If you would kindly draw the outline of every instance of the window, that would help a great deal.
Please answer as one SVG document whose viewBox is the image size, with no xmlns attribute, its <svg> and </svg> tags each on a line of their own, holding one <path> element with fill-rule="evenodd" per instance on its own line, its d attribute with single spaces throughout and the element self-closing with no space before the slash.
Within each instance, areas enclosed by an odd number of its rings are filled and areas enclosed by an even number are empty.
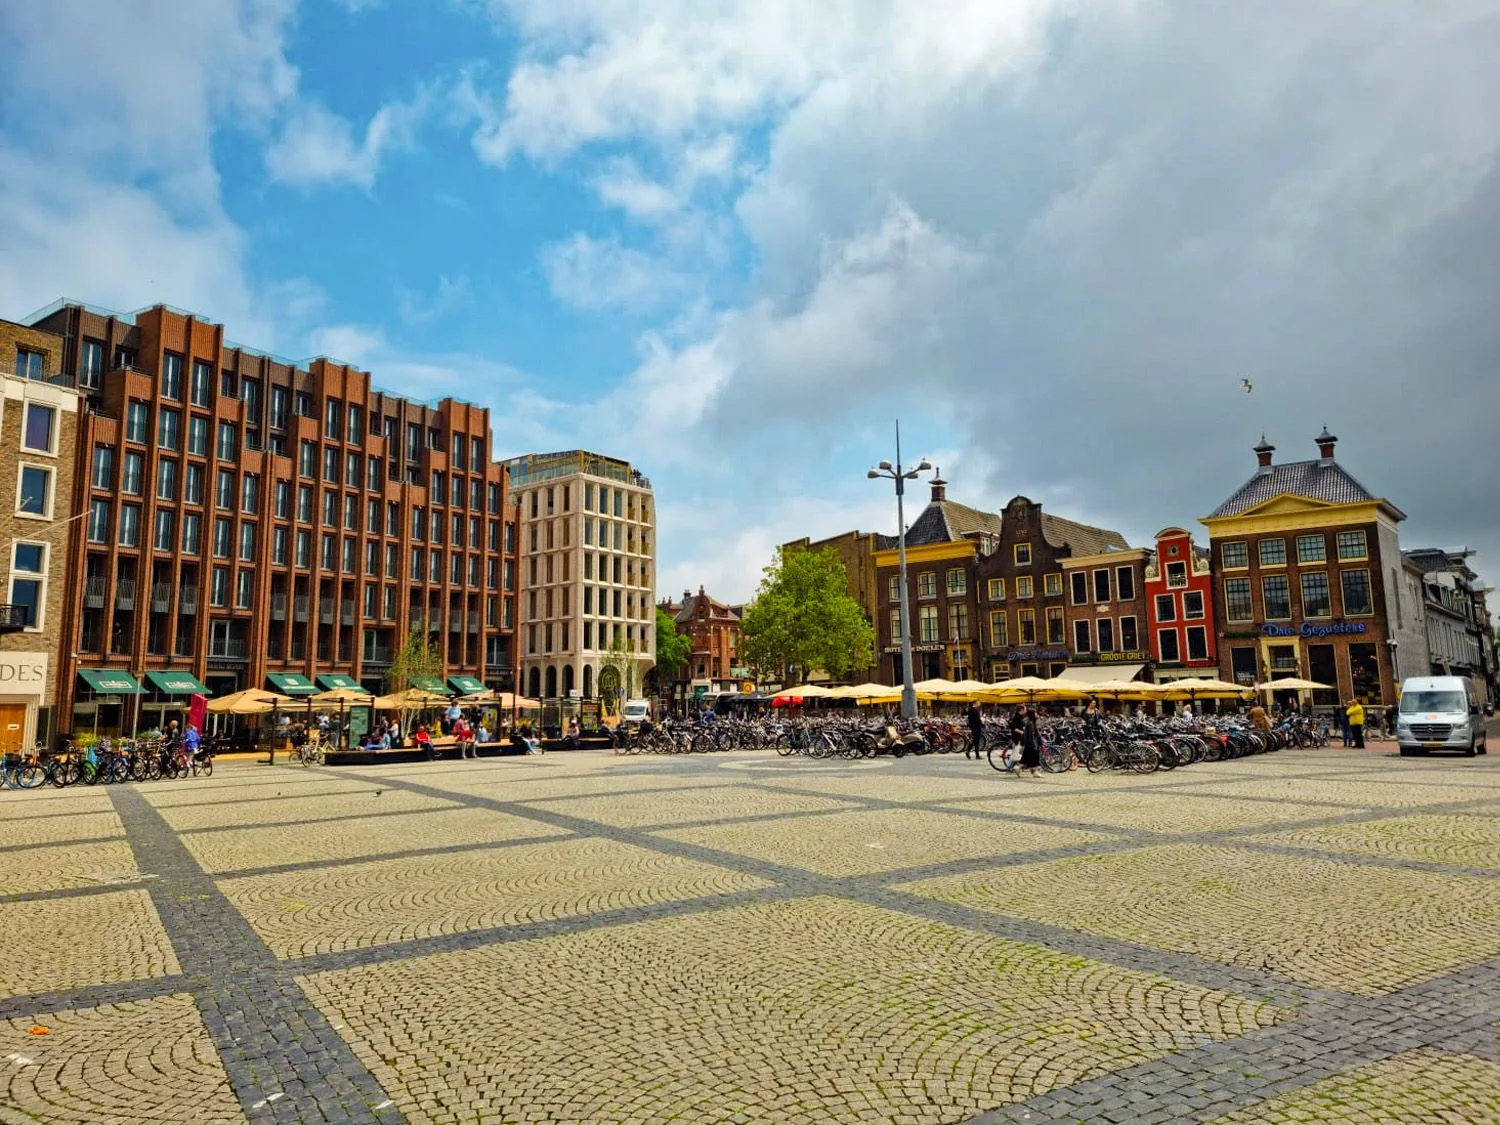
<svg viewBox="0 0 1500 1125">
<path fill-rule="evenodd" d="M 1045 593 L 1047 597 L 1060 597 L 1063 592 L 1062 574 L 1059 571 L 1045 575 Z"/>
<path fill-rule="evenodd" d="M 377 576 L 379 572 L 380 552 L 380 547 L 378 543 L 371 541 L 367 541 L 365 550 L 364 575 L 371 577 Z"/>
<path fill-rule="evenodd" d="M 172 501 L 177 498 L 178 482 L 178 462 L 170 459 L 164 459 L 158 462 L 158 467 L 156 487 L 156 497 L 161 500 Z"/>
<path fill-rule="evenodd" d="M 182 373 L 183 357 L 170 352 L 164 353 L 160 379 L 161 393 L 163 397 L 175 400 L 182 400 Z"/>
<path fill-rule="evenodd" d="M 420 548 L 411 548 L 411 580 L 416 581 L 422 581 L 425 573 L 425 551 Z"/>
<path fill-rule="evenodd" d="M 1114 621 L 1107 618 L 1101 618 L 1096 623 L 1098 649 L 1100 653 L 1111 653 L 1115 651 Z"/>
<path fill-rule="evenodd" d="M 948 596 L 952 597 L 965 595 L 967 590 L 966 573 L 962 568 L 949 568 L 946 573 L 946 583 Z"/>
<path fill-rule="evenodd" d="M 352 494 L 345 494 L 343 506 L 343 526 L 345 530 L 357 530 L 358 498 Z"/>
<path fill-rule="evenodd" d="M 299 475 L 306 478 L 312 478 L 316 476 L 317 456 L 317 445 L 310 441 L 304 440 L 299 443 Z"/>
<path fill-rule="evenodd" d="M 297 492 L 297 518 L 299 522 L 310 523 L 313 519 L 313 491 L 311 487 L 306 485 L 299 485 Z"/>
<path fill-rule="evenodd" d="M 156 512 L 155 519 L 153 541 L 154 548 L 159 551 L 171 551 L 175 544 L 175 515 L 170 509 L 160 509 Z"/>
<path fill-rule="evenodd" d="M 1119 619 L 1120 633 L 1120 646 L 1122 652 L 1134 652 L 1138 650 L 1139 642 L 1136 616 L 1124 616 Z"/>
<path fill-rule="evenodd" d="M 1111 593 L 1111 578 L 1109 569 L 1102 569 L 1093 571 L 1094 599 L 1096 603 L 1106 603 L 1110 601 Z"/>
<path fill-rule="evenodd" d="M 36 403 L 26 403 L 21 447 L 26 451 L 48 454 L 54 454 L 56 408 Z"/>
<path fill-rule="evenodd" d="M 433 470 L 431 478 L 431 501 L 437 505 L 446 505 L 447 499 L 446 474 L 440 471 Z"/>
<path fill-rule="evenodd" d="M 45 380 L 45 354 L 24 348 L 17 347 L 17 355 L 16 374 L 21 378 L 37 380 Z"/>
<path fill-rule="evenodd" d="M 228 469 L 218 469 L 216 474 L 215 507 L 222 510 L 232 511 L 235 503 L 235 479 L 233 471 Z"/>
<path fill-rule="evenodd" d="M 955 603 L 948 606 L 949 640 L 954 642 L 968 640 L 968 629 L 967 606 L 963 603 Z"/>
<path fill-rule="evenodd" d="M 87 389 L 101 389 L 104 363 L 104 346 L 102 342 L 93 340 L 85 340 L 82 346 L 80 380 L 80 385 Z"/>
<path fill-rule="evenodd" d="M 217 428 L 216 455 L 220 461 L 235 461 L 237 457 L 237 451 L 238 439 L 237 428 L 233 423 L 220 421 Z"/>
<path fill-rule="evenodd" d="M 363 467 L 361 455 L 351 452 L 345 457 L 345 475 L 344 482 L 347 487 L 358 488 L 363 482 Z"/>
<path fill-rule="evenodd" d="M 239 543 L 239 557 L 241 561 L 253 562 L 255 558 L 256 538 L 256 524 L 248 522 L 240 524 Z"/>
<path fill-rule="evenodd" d="M 143 490 L 143 480 L 144 458 L 142 454 L 132 451 L 127 451 L 124 460 L 121 481 L 121 492 L 131 495 L 141 495 Z"/>
<path fill-rule="evenodd" d="M 208 450 L 208 435 L 209 421 L 205 416 L 193 415 L 189 417 L 187 439 L 187 451 L 192 454 L 206 457 Z"/>
<path fill-rule="evenodd" d="M 337 562 L 337 545 L 335 535 L 325 534 L 320 537 L 320 561 L 322 569 L 330 571 L 336 568 Z"/>
<path fill-rule="evenodd" d="M 367 463 L 367 488 L 372 491 L 379 491 L 383 486 L 383 475 L 382 462 L 377 456 L 370 456 Z"/>
<path fill-rule="evenodd" d="M 995 648 L 1004 648 L 1009 644 L 1008 637 L 1008 626 L 1007 617 L 1004 611 L 992 611 L 989 616 L 990 640 L 991 646 Z"/>
<path fill-rule="evenodd" d="M 1071 604 L 1076 605 L 1082 605 L 1088 602 L 1088 581 L 1087 574 L 1081 570 L 1071 573 Z"/>
<path fill-rule="evenodd" d="M 107 501 L 101 500 L 92 500 L 90 506 L 87 536 L 89 542 L 99 544 L 107 543 L 109 539 L 109 527 L 110 507 Z"/>
<path fill-rule="evenodd" d="M 228 567 L 214 567 L 211 572 L 210 587 L 210 605 L 216 608 L 225 607 L 227 604 L 229 577 Z"/>
<path fill-rule="evenodd" d="M 1286 540 L 1278 538 L 1260 540 L 1258 547 L 1259 564 L 1264 567 L 1285 565 L 1287 561 Z"/>
<path fill-rule="evenodd" d="M 232 398 L 236 397 L 238 382 L 235 372 L 224 368 L 220 373 L 220 394 L 225 397 Z"/>
<path fill-rule="evenodd" d="M 1186 587 L 1188 583 L 1187 567 L 1185 562 L 1168 562 L 1165 568 L 1167 587 L 1173 589 Z"/>
<path fill-rule="evenodd" d="M 919 639 L 921 643 L 935 643 L 940 641 L 938 611 L 937 606 L 921 606 L 919 612 Z"/>
<path fill-rule="evenodd" d="M 1158 638 L 1157 643 L 1159 658 L 1163 663 L 1180 663 L 1179 632 L 1175 629 L 1163 629 L 1158 631 Z"/>
<path fill-rule="evenodd" d="M 241 569 L 236 576 L 236 583 L 235 604 L 236 608 L 245 609 L 251 608 L 253 598 L 254 572 L 248 569 Z"/>
<path fill-rule="evenodd" d="M 1046 640 L 1049 645 L 1060 645 L 1065 644 L 1065 633 L 1064 612 L 1061 606 L 1053 606 L 1046 609 L 1046 623 L 1047 633 Z"/>
<path fill-rule="evenodd" d="M 278 526 L 273 528 L 272 539 L 272 560 L 274 564 L 285 565 L 288 560 L 288 532 L 286 528 Z"/>
<path fill-rule="evenodd" d="M 311 535 L 309 531 L 299 529 L 296 533 L 295 544 L 295 565 L 304 568 L 310 566 L 310 555 Z"/>
<path fill-rule="evenodd" d="M 1207 629 L 1203 626 L 1191 626 L 1186 629 L 1187 641 L 1187 656 L 1190 661 L 1206 661 L 1208 656 Z"/>
<path fill-rule="evenodd" d="M 452 461 L 455 468 L 462 470 L 467 468 L 466 456 L 467 448 L 466 438 L 461 434 L 455 432 L 452 436 Z"/>
<path fill-rule="evenodd" d="M 1018 644 L 1025 646 L 1036 645 L 1035 612 L 1029 609 L 1018 611 Z"/>
<path fill-rule="evenodd" d="M 1288 620 L 1291 616 L 1291 609 L 1288 579 L 1284 574 L 1262 578 L 1262 592 L 1266 620 Z"/>
<path fill-rule="evenodd" d="M 1326 618 L 1332 615 L 1330 586 L 1327 573 L 1322 571 L 1304 573 L 1300 575 L 1303 617 L 1312 618 Z"/>
<path fill-rule="evenodd" d="M 41 629 L 44 621 L 47 545 L 36 543 L 18 542 L 13 545 L 9 599 L 12 606 L 23 607 L 25 628 L 33 630 Z"/>
<path fill-rule="evenodd" d="M 190 390 L 190 400 L 193 406 L 209 407 L 212 390 L 213 365 L 200 360 L 195 360 L 192 367 L 192 376 Z"/>
<path fill-rule="evenodd" d="M 1016 578 L 1016 595 L 1017 599 L 1028 600 L 1033 597 L 1033 579 L 1029 576 L 1021 576 Z"/>
<path fill-rule="evenodd" d="M 143 403 L 136 401 L 131 401 L 127 404 L 126 423 L 126 440 L 144 444 L 149 440 L 149 408 Z"/>
<path fill-rule="evenodd" d="M 52 473 L 50 469 L 31 465 L 23 465 L 20 470 L 19 491 L 17 511 L 25 514 L 44 517 L 50 517 L 52 482 Z"/>
<path fill-rule="evenodd" d="M 158 424 L 158 446 L 163 449 L 175 451 L 180 447 L 180 433 L 181 413 L 176 410 L 162 408 L 159 413 Z"/>
<path fill-rule="evenodd" d="M 925 571 L 918 575 L 918 597 L 924 599 L 937 597 L 937 582 L 935 572 Z"/>
<path fill-rule="evenodd" d="M 185 513 L 183 523 L 183 553 L 189 555 L 198 555 L 201 551 L 201 516 L 195 513 Z"/>
<path fill-rule="evenodd" d="M 91 465 L 91 483 L 93 487 L 107 490 L 113 488 L 114 466 L 114 456 L 112 447 L 101 445 L 96 445 L 93 450 Z"/>
<path fill-rule="evenodd" d="M 1232 622 L 1248 622 L 1253 620 L 1253 608 L 1249 578 L 1233 578 L 1225 580 L 1224 584 L 1227 619 Z"/>
<path fill-rule="evenodd" d="M 1028 543 L 1019 543 L 1014 545 L 1013 554 L 1015 565 L 1020 566 L 1030 566 L 1032 561 L 1031 545 Z"/>
<path fill-rule="evenodd" d="M 354 573 L 357 569 L 357 541 L 351 537 L 345 537 L 342 542 L 341 564 L 344 573 Z"/>
<path fill-rule="evenodd" d="M 397 576 L 398 564 L 398 550 L 395 544 L 388 544 L 385 549 L 385 578 L 394 578 Z"/>
<path fill-rule="evenodd" d="M 1004 578 L 993 578 L 988 581 L 988 599 L 992 601 L 1004 601 L 1006 597 L 1005 582 Z"/>
<path fill-rule="evenodd" d="M 396 589 L 392 586 L 388 586 L 384 588 L 383 597 L 383 617 L 389 620 L 394 619 L 396 615 Z"/>
<path fill-rule="evenodd" d="M 1337 553 L 1340 561 L 1362 560 L 1368 558 L 1368 550 L 1366 534 L 1364 530 L 1338 532 L 1337 539 Z"/>
<path fill-rule="evenodd" d="M 343 405 L 338 399 L 328 399 L 325 404 L 325 418 L 324 437 L 333 440 L 340 440 L 342 431 Z"/>
<path fill-rule="evenodd" d="M 232 524 L 230 519 L 219 517 L 214 519 L 212 549 L 214 557 L 227 559 L 231 556 L 232 538 Z"/>
<path fill-rule="evenodd" d="M 331 490 L 324 490 L 322 494 L 321 519 L 322 526 L 333 527 L 337 526 L 338 516 L 337 494 Z"/>
<path fill-rule="evenodd" d="M 341 475 L 341 456 L 338 449 L 331 447 L 324 447 L 323 454 L 323 479 L 325 483 L 336 484 L 340 483 Z"/>
<path fill-rule="evenodd" d="M 350 404 L 347 409 L 347 441 L 352 444 L 360 444 L 364 438 L 364 415 L 363 408 L 355 404 Z"/>
<path fill-rule="evenodd" d="M 276 481 L 274 489 L 274 500 L 273 513 L 277 519 L 286 519 L 290 517 L 291 485 L 286 481 Z"/>
<path fill-rule="evenodd" d="M 1233 542 L 1223 544 L 1221 548 L 1221 562 L 1223 567 L 1227 569 L 1243 569 L 1248 567 L 1249 563 L 1248 548 L 1244 542 Z"/>
<path fill-rule="evenodd" d="M 1155 613 L 1157 621 L 1164 623 L 1176 621 L 1176 596 L 1171 594 L 1156 595 L 1155 602 Z"/>
<path fill-rule="evenodd" d="M 241 511 L 248 514 L 258 514 L 259 504 L 259 476 L 254 474 L 246 474 L 241 480 Z"/>
<path fill-rule="evenodd" d="M 1344 615 L 1349 616 L 1361 616 L 1373 614 L 1374 610 L 1369 572 L 1362 569 L 1358 570 L 1342 571 L 1341 576 Z"/>
<path fill-rule="evenodd" d="M 1135 599 L 1134 584 L 1134 568 L 1129 566 L 1117 567 L 1115 573 L 1117 598 L 1121 601 L 1131 601 Z"/>
<path fill-rule="evenodd" d="M 1205 605 L 1204 596 L 1201 591 L 1191 591 L 1183 594 L 1184 604 L 1184 618 L 1191 620 L 1205 618 Z"/>
<path fill-rule="evenodd" d="M 184 469 L 184 486 L 183 490 L 185 503 L 198 504 L 203 503 L 204 477 L 204 471 L 203 466 L 190 463 Z"/>
<path fill-rule="evenodd" d="M 1298 563 L 1303 564 L 1319 563 L 1327 561 L 1326 538 L 1322 535 L 1306 535 L 1297 537 L 1296 544 Z"/>
<path fill-rule="evenodd" d="M 141 509 L 139 505 L 125 504 L 120 506 L 119 534 L 118 539 L 119 545 L 127 547 L 138 547 Z"/>
<path fill-rule="evenodd" d="M 289 393 L 286 388 L 278 386 L 272 386 L 270 393 L 270 426 L 275 429 L 286 429 L 288 417 Z"/>
</svg>

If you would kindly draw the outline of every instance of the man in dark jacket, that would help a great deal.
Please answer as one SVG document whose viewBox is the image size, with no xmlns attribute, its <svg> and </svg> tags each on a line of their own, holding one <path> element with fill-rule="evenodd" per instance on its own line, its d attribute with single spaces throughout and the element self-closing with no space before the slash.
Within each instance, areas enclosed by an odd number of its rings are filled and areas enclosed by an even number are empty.
<svg viewBox="0 0 1500 1125">
<path fill-rule="evenodd" d="M 970 745 L 964 753 L 967 759 L 972 751 L 973 758 L 977 761 L 981 760 L 984 751 L 985 735 L 983 720 L 978 702 L 971 702 L 967 711 L 967 723 L 970 734 Z"/>
</svg>

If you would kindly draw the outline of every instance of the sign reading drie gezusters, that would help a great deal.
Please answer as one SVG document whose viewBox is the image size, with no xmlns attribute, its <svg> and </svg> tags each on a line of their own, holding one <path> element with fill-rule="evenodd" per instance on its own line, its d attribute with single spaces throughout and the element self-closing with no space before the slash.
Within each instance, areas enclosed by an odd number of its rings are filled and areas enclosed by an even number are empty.
<svg viewBox="0 0 1500 1125">
<path fill-rule="evenodd" d="M 1262 633 L 1268 637 L 1291 637 L 1320 638 L 1334 635 L 1353 634 L 1363 634 L 1367 632 L 1367 625 L 1362 622 L 1335 621 L 1324 623 L 1304 621 L 1299 626 L 1287 625 L 1267 624 L 1262 627 Z"/>
<path fill-rule="evenodd" d="M 41 695 L 47 682 L 48 653 L 0 653 L 0 695 Z"/>
</svg>

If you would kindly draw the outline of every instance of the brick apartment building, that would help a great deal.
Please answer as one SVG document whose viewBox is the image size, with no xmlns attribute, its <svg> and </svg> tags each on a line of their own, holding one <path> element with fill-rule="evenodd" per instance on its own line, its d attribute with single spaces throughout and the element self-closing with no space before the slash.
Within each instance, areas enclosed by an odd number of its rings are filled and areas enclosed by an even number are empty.
<svg viewBox="0 0 1500 1125">
<path fill-rule="evenodd" d="M 1152 658 L 1147 644 L 1148 613 L 1144 582 L 1146 571 L 1153 559 L 1153 552 L 1146 548 L 1124 548 L 1108 543 L 1103 550 L 1090 554 L 1075 555 L 1062 560 L 1064 586 L 1067 590 L 1066 625 L 1071 642 L 1071 666 L 1067 676 L 1079 680 L 1134 679 Z"/>
<path fill-rule="evenodd" d="M 12 752 L 49 738 L 54 729 L 59 680 L 57 637 L 69 590 L 66 571 L 68 522 L 72 510 L 78 397 L 61 379 L 63 341 L 59 336 L 7 321 L 0 321 L 0 475 L 14 500 L 9 508 L 0 511 L 0 529 L 5 541 L 5 585 L 0 608 L 0 751 Z"/>
<path fill-rule="evenodd" d="M 448 398 L 432 407 L 376 390 L 368 373 L 321 358 L 302 366 L 227 341 L 222 326 L 161 305 L 127 316 L 60 302 L 32 319 L 32 325 L 62 337 L 62 376 L 84 396 L 73 464 L 76 488 L 67 598 L 58 615 L 60 728 L 113 730 L 153 724 L 198 687 L 216 695 L 248 686 L 298 692 L 347 683 L 377 691 L 409 629 L 425 621 L 451 676 L 510 688 L 514 675 L 517 519 L 504 468 L 492 459 L 489 411 Z"/>
<path fill-rule="evenodd" d="M 681 604 L 666 603 L 664 607 L 672 614 L 678 634 L 688 637 L 692 643 L 688 664 L 679 677 L 678 687 L 686 690 L 673 692 L 673 696 L 740 690 L 743 669 L 739 667 L 738 644 L 742 608 L 716 601 L 701 586 L 696 594 L 685 590 Z"/>
<path fill-rule="evenodd" d="M 1157 682 L 1192 677 L 1218 677 L 1217 643 L 1214 612 L 1213 581 L 1208 553 L 1194 545 L 1189 531 L 1173 526 L 1157 533 L 1155 561 L 1147 567 L 1144 582 L 1145 601 L 1148 613 L 1148 639 Z"/>
</svg>

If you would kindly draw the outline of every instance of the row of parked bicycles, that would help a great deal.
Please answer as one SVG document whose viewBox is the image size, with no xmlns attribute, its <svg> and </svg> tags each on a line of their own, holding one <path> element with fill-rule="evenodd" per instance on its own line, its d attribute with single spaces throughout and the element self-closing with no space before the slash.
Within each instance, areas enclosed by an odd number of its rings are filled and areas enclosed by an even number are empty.
<svg viewBox="0 0 1500 1125">
<path fill-rule="evenodd" d="M 1092 722 L 1076 718 L 1049 718 L 1040 723 L 1040 768 L 1053 774 L 1083 768 L 1091 772 L 1117 770 L 1146 773 L 1209 761 L 1218 761 L 1290 748 L 1328 746 L 1329 729 L 1313 720 L 1296 716 L 1266 731 L 1222 716 L 1209 722 L 1202 720 L 1113 718 Z M 774 748 L 781 756 L 852 759 L 894 756 L 974 752 L 973 737 L 967 725 L 939 719 L 874 721 L 827 716 L 799 721 L 737 719 L 706 723 L 665 721 L 627 736 L 616 747 L 620 753 L 682 754 Z M 995 770 L 1017 770 L 1022 755 L 1018 739 L 1003 720 L 986 719 L 980 752 Z"/>
<path fill-rule="evenodd" d="M 213 774 L 213 748 L 205 742 L 194 755 L 179 742 L 168 743 L 160 739 L 103 739 L 88 747 L 67 746 L 53 753 L 40 744 L 30 752 L 10 753 L 0 756 L 0 789 L 37 789 L 46 786 L 63 787 L 76 784 L 92 785 L 205 776 Z"/>
</svg>

